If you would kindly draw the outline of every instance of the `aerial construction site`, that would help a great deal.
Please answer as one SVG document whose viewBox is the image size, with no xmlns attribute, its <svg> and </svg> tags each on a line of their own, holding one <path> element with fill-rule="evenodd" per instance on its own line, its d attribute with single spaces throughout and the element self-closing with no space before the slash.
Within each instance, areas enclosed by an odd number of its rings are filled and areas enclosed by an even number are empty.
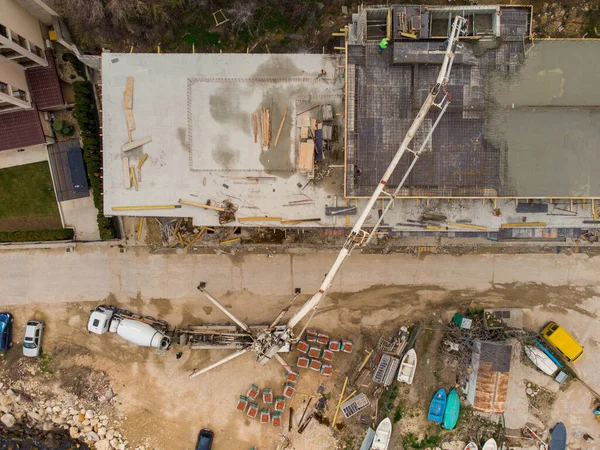
<svg viewBox="0 0 600 450">
<path fill-rule="evenodd" d="M 596 69 L 600 39 L 546 40 L 534 35 L 532 6 L 412 5 L 360 6 L 347 13 L 347 23 L 331 30 L 335 45 L 327 52 L 292 54 L 240 53 L 172 53 L 103 52 L 95 86 L 101 120 L 104 215 L 113 217 L 122 239 L 97 242 L 27 245 L 0 252 L 4 301 L 12 310 L 0 314 L 0 350 L 4 351 L 0 396 L 0 447 L 31 440 L 40 448 L 240 450 L 244 449 L 371 450 L 558 450 L 595 449 L 600 435 L 600 374 L 596 368 L 598 345 L 598 197 L 596 149 L 600 139 Z M 13 327 L 16 335 L 25 329 L 21 357 L 10 346 Z M 227 23 L 232 9 L 214 12 L 215 28 Z"/>
</svg>

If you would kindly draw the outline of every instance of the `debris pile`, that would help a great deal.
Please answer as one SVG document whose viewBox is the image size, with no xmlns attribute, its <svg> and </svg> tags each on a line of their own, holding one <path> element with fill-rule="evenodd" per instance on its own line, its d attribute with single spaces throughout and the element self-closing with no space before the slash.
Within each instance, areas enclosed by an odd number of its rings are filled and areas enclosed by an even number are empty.
<svg viewBox="0 0 600 450">
<path fill-rule="evenodd" d="M 9 435 L 21 435 L 25 436 L 35 430 L 46 432 L 50 437 L 51 433 L 68 435 L 71 439 L 90 445 L 97 450 L 124 450 L 132 448 L 129 443 L 116 428 L 116 424 L 106 415 L 87 407 L 73 395 L 46 401 L 34 395 L 30 395 L 16 389 L 1 389 L 5 387 L 0 382 L 0 407 L 2 428 L 6 429 Z M 146 447 L 134 447 L 141 450 Z"/>
</svg>

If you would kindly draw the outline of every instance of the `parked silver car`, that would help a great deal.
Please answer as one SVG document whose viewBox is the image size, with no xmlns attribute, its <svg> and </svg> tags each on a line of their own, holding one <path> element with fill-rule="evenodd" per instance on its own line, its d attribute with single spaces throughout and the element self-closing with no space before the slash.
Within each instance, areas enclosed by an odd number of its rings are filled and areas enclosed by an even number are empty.
<svg viewBox="0 0 600 450">
<path fill-rule="evenodd" d="M 25 332 L 25 336 L 23 344 L 23 355 L 29 357 L 36 357 L 40 355 L 41 349 L 42 338 L 44 325 L 41 321 L 33 320 L 27 322 Z"/>
</svg>

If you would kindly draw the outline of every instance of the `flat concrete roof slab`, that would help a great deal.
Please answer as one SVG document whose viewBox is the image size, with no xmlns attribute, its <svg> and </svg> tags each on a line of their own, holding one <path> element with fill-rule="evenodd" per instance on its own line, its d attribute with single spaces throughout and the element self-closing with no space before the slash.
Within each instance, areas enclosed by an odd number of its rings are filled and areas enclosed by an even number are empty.
<svg viewBox="0 0 600 450">
<path fill-rule="evenodd" d="M 346 217 L 324 216 L 325 206 L 336 206 L 343 193 L 343 170 L 337 169 L 320 183 L 311 182 L 296 170 L 299 144 L 296 114 L 316 106 L 309 114 L 318 118 L 321 104 L 333 104 L 334 113 L 343 113 L 343 72 L 339 55 L 201 54 L 126 54 L 104 53 L 102 59 L 104 167 L 104 205 L 106 214 L 137 216 L 191 217 L 197 225 L 218 225 L 218 215 L 213 211 L 190 206 L 173 209 L 130 211 L 112 211 L 115 206 L 175 205 L 180 199 L 218 205 L 228 199 L 238 207 L 237 217 L 281 217 L 285 219 L 322 218 L 321 225 L 342 225 Z M 265 106 L 271 109 L 273 143 L 286 107 L 288 112 L 277 148 L 263 149 L 254 140 L 252 112 Z M 132 133 L 134 140 L 151 135 L 152 142 L 123 155 L 121 147 L 128 139 L 123 97 L 127 77 L 134 77 L 133 112 L 136 128 Z M 122 156 L 129 156 L 129 165 L 136 166 L 145 152 L 149 155 L 141 170 L 142 176 L 138 190 L 126 188 Z M 336 115 L 334 122 L 343 137 L 343 118 Z M 229 225 L 265 225 L 260 222 L 234 223 Z M 338 153 L 342 154 L 343 144 L 341 137 L 336 144 Z M 306 204 L 293 204 L 299 200 L 312 200 Z M 250 177 L 268 177 L 257 182 Z"/>
</svg>

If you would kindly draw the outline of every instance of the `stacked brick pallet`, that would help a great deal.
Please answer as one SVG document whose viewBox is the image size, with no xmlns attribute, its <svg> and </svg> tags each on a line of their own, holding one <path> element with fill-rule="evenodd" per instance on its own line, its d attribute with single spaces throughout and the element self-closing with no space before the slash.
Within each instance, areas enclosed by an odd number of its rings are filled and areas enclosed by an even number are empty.
<svg viewBox="0 0 600 450">
<path fill-rule="evenodd" d="M 326 376 L 331 376 L 333 372 L 333 366 L 329 363 L 333 362 L 334 354 L 340 352 L 351 353 L 353 349 L 353 344 L 351 341 L 330 339 L 328 335 L 324 333 L 320 333 L 316 330 L 312 329 L 307 329 L 305 340 L 299 341 L 296 346 L 299 354 L 297 362 L 297 366 L 302 369 L 309 369 L 317 371 Z M 320 346 L 326 346 L 322 349 Z"/>
<path fill-rule="evenodd" d="M 262 390 L 262 402 L 264 407 L 260 408 L 256 399 L 259 398 L 260 388 L 255 385 L 251 385 L 246 394 L 239 396 L 236 409 L 244 413 L 249 417 L 253 419 L 258 418 L 261 424 L 271 423 L 275 427 L 280 427 L 282 424 L 282 418 L 286 403 L 286 398 L 291 399 L 295 393 L 296 389 L 295 385 L 299 378 L 298 373 L 292 372 L 287 374 L 286 383 L 285 383 L 282 396 L 274 396 L 273 392 L 269 387 Z M 271 415 L 270 405 L 274 405 L 274 410 Z"/>
</svg>

